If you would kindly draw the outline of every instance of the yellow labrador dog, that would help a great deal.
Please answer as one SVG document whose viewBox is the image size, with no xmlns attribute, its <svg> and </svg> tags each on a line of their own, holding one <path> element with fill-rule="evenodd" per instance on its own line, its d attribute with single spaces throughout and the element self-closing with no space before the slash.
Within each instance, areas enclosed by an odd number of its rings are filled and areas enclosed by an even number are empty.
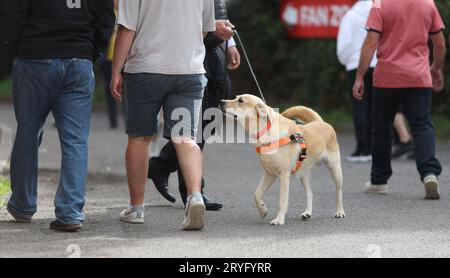
<svg viewBox="0 0 450 278">
<path fill-rule="evenodd" d="M 253 141 L 251 142 L 256 149 L 257 156 L 265 172 L 255 193 L 255 202 L 261 216 L 264 217 L 268 214 L 268 210 L 263 200 L 264 195 L 278 177 L 281 185 L 279 211 L 277 217 L 271 221 L 271 225 L 285 225 L 285 215 L 288 209 L 289 184 L 292 175 L 298 176 L 303 184 L 306 192 L 306 207 L 301 219 L 306 220 L 311 217 L 313 196 L 310 183 L 312 169 L 323 162 L 330 171 L 336 187 L 336 218 L 345 218 L 342 197 L 343 180 L 340 157 L 340 152 L 336 134 L 332 126 L 324 122 L 316 112 L 309 108 L 301 106 L 291 108 L 280 114 L 266 104 L 258 97 L 246 94 L 238 96 L 233 100 L 223 100 L 222 108 L 227 117 L 235 118 L 243 127 Z M 305 125 L 300 126 L 294 120 L 300 119 Z"/>
</svg>

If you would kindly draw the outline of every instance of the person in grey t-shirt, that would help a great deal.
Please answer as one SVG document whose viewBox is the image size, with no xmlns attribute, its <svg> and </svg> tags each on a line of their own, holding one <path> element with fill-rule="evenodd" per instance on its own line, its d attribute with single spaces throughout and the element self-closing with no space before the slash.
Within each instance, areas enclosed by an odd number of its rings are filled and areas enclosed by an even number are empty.
<svg viewBox="0 0 450 278">
<path fill-rule="evenodd" d="M 200 191 L 203 168 L 202 154 L 195 141 L 204 89 L 207 82 L 203 62 L 206 50 L 202 40 L 206 34 L 215 30 L 214 4 L 213 0 L 188 0 L 178 1 L 156 0 L 120 0 L 118 22 L 119 26 L 116 41 L 112 72 L 111 93 L 116 100 L 125 102 L 126 124 L 126 132 L 129 137 L 126 155 L 127 174 L 131 200 L 130 206 L 120 214 L 120 220 L 130 223 L 144 223 L 144 196 L 148 164 L 148 149 L 152 136 L 157 135 L 158 129 L 158 111 L 163 107 L 165 123 L 164 137 L 173 141 L 188 190 L 188 197 L 183 229 L 188 230 L 198 230 L 203 228 L 205 207 Z"/>
<path fill-rule="evenodd" d="M 199 130 L 203 130 L 217 119 L 208 118 L 208 112 L 219 107 L 222 100 L 232 98 L 232 93 L 231 82 L 226 67 L 230 70 L 238 69 L 240 62 L 240 55 L 233 38 L 234 32 L 233 33 L 234 25 L 228 19 L 225 0 L 214 0 L 216 24 L 216 32 L 210 32 L 204 40 L 206 48 L 206 56 L 204 62 L 208 84 L 205 90 L 202 107 L 204 115 L 199 126 Z M 169 192 L 169 177 L 171 173 L 177 172 L 178 178 L 178 186 L 182 202 L 186 205 L 187 197 L 187 192 L 183 176 L 178 166 L 178 159 L 173 144 L 169 140 L 161 150 L 158 156 L 153 156 L 149 162 L 149 169 L 148 178 L 151 179 L 159 193 L 170 202 L 175 203 L 176 199 L 174 195 Z M 219 202 L 214 201 L 207 197 L 205 193 L 206 182 L 203 178 L 202 185 L 202 193 L 205 206 L 207 211 L 217 211 L 222 209 L 223 205 Z M 211 136 L 215 135 L 215 131 L 221 128 L 216 128 L 209 134 L 204 134 L 204 132 L 199 132 L 199 136 L 196 141 L 202 151 L 206 145 L 206 140 Z M 228 47 L 226 50 L 226 43 L 226 39 L 228 42 Z M 228 53 L 228 59 L 226 57 Z"/>
</svg>

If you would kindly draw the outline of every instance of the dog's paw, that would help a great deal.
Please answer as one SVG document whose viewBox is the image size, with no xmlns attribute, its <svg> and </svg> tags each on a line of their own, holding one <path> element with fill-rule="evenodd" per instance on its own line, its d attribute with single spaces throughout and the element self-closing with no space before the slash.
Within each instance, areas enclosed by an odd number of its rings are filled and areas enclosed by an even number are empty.
<svg viewBox="0 0 450 278">
<path fill-rule="evenodd" d="M 341 212 L 335 212 L 337 213 L 333 216 L 336 218 L 345 218 L 346 216 L 344 211 L 339 211 Z"/>
<path fill-rule="evenodd" d="M 280 225 L 284 225 L 285 223 L 284 219 L 279 219 L 277 218 L 271 221 L 271 225 L 279 226 Z"/>
<path fill-rule="evenodd" d="M 312 214 L 308 212 L 304 212 L 301 216 L 302 217 L 302 221 L 306 221 L 311 218 L 311 216 Z"/>
<path fill-rule="evenodd" d="M 268 212 L 268 211 L 267 207 L 263 204 L 260 206 L 258 206 L 258 210 L 260 214 L 261 217 L 264 218 L 267 216 Z"/>
</svg>

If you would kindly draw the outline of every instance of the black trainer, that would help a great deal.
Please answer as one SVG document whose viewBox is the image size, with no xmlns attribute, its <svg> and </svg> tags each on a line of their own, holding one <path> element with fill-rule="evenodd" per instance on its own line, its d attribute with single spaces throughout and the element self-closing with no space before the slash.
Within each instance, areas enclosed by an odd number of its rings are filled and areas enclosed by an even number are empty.
<svg viewBox="0 0 450 278">
<path fill-rule="evenodd" d="M 202 195 L 204 201 L 205 207 L 207 211 L 218 211 L 222 209 L 223 207 L 223 205 L 219 203 L 215 202 L 212 202 L 203 192 Z"/>
<path fill-rule="evenodd" d="M 204 201 L 205 207 L 207 211 L 218 211 L 222 209 L 223 207 L 223 205 L 219 203 L 215 202 L 212 202 L 203 192 L 202 195 Z M 185 195 L 182 194 L 182 198 L 184 206 L 186 206 L 186 199 Z"/>
<path fill-rule="evenodd" d="M 82 227 L 82 224 L 80 223 L 72 223 L 67 224 L 63 223 L 58 220 L 56 220 L 50 223 L 50 229 L 63 232 L 75 232 L 79 231 Z"/>
<path fill-rule="evenodd" d="M 203 189 L 205 185 L 205 182 L 203 178 L 202 181 L 202 196 L 204 201 L 205 207 L 207 211 L 218 211 L 222 209 L 223 207 L 223 205 L 219 203 L 215 202 L 213 202 L 204 194 Z M 186 206 L 187 196 L 186 188 L 184 184 L 185 183 L 179 183 L 179 187 L 180 195 L 182 199 L 184 206 Z"/>
<path fill-rule="evenodd" d="M 414 144 L 412 140 L 407 143 L 400 143 L 395 145 L 392 152 L 391 158 L 394 159 L 400 158 L 403 155 L 412 153 L 414 150 Z"/>
</svg>

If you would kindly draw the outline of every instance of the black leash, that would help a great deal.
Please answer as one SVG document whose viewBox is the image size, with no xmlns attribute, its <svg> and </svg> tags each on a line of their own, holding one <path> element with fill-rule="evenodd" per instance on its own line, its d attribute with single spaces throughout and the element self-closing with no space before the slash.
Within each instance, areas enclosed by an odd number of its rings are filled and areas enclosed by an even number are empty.
<svg viewBox="0 0 450 278">
<path fill-rule="evenodd" d="M 228 77 L 228 56 L 229 42 L 228 39 L 225 43 L 225 48 L 224 52 L 225 58 L 224 80 L 223 89 L 223 99 L 225 99 L 229 98 L 228 87 L 229 86 L 228 81 L 229 80 Z"/>
<path fill-rule="evenodd" d="M 234 30 L 234 32 L 242 49 L 244 56 L 248 65 L 253 78 L 258 89 L 260 95 L 265 104 L 266 102 L 266 101 L 260 85 L 257 78 L 247 54 L 245 47 L 239 34 L 237 30 Z"/>
</svg>

